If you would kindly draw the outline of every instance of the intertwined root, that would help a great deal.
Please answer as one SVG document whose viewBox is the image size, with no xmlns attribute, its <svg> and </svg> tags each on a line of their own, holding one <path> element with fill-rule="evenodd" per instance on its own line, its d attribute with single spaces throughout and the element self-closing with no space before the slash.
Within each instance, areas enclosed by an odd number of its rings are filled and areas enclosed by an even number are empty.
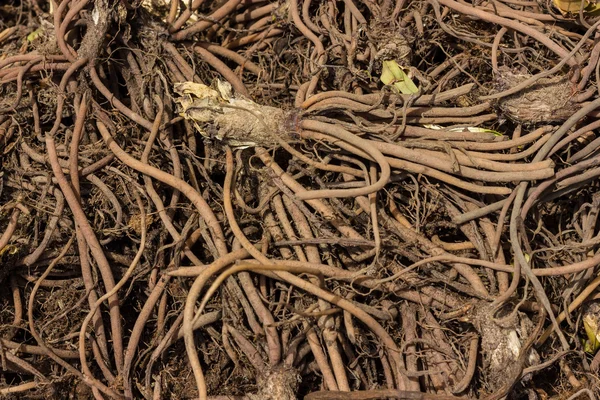
<svg viewBox="0 0 600 400">
<path fill-rule="evenodd" d="M 0 292 L 0 397 L 39 398 L 206 398 L 210 395 L 244 396 L 251 399 L 419 398 L 572 396 L 561 392 L 597 381 L 587 373 L 599 367 L 597 309 L 587 302 L 600 284 L 598 165 L 598 62 L 600 56 L 593 2 L 576 14 L 555 12 L 555 2 L 514 1 L 262 0 L 187 1 L 75 0 L 0 3 L 0 282 L 7 289 Z"/>
</svg>

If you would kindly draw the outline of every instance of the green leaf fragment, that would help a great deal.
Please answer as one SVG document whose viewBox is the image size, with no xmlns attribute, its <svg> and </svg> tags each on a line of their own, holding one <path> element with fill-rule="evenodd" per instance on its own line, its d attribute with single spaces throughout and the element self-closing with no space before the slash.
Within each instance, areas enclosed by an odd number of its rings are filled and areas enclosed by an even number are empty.
<svg viewBox="0 0 600 400">
<path fill-rule="evenodd" d="M 600 347 L 600 332 L 598 328 L 597 324 L 594 318 L 590 315 L 586 315 L 583 319 L 583 323 L 587 338 L 584 342 L 585 351 L 593 354 L 597 352 Z"/>
<path fill-rule="evenodd" d="M 405 71 L 406 70 L 402 68 L 394 61 L 384 61 L 383 64 L 382 73 L 380 80 L 386 85 L 393 85 L 400 93 L 410 95 L 418 92 L 418 88 Z"/>
<path fill-rule="evenodd" d="M 32 42 L 42 35 L 43 31 L 43 29 L 41 28 L 39 28 L 29 34 L 26 39 L 27 39 L 28 42 Z"/>
</svg>

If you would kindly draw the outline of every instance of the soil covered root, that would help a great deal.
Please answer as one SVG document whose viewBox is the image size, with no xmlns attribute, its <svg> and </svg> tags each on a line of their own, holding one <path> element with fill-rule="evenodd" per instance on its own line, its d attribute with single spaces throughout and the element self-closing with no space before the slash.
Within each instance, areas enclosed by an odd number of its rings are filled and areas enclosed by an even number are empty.
<svg viewBox="0 0 600 400">
<path fill-rule="evenodd" d="M 533 124 L 551 122 L 563 122 L 576 112 L 582 106 L 572 97 L 576 90 L 575 85 L 569 81 L 568 76 L 558 75 L 547 78 L 543 78 L 515 94 L 498 100 L 498 106 L 504 116 L 520 123 Z M 495 78 L 495 86 L 498 91 L 511 89 L 527 81 L 533 76 L 525 72 L 513 71 L 506 67 L 501 67 L 498 74 Z"/>
<path fill-rule="evenodd" d="M 216 89 L 195 82 L 185 82 L 176 84 L 174 88 L 175 92 L 180 95 L 176 100 L 180 107 L 180 114 L 185 118 L 193 122 L 195 127 L 204 137 L 218 140 L 235 147 L 262 146 L 271 146 L 291 140 L 288 132 L 294 129 L 293 122 L 298 114 L 273 107 L 260 105 L 238 94 L 234 95 L 232 87 L 229 83 L 218 80 L 215 83 Z"/>
<path fill-rule="evenodd" d="M 257 383 L 258 390 L 256 394 L 248 394 L 245 396 L 252 400 L 297 400 L 296 396 L 301 379 L 297 371 L 292 368 L 281 365 L 270 368 L 258 372 Z"/>
<path fill-rule="evenodd" d="M 536 350 L 526 346 L 527 339 L 534 333 L 533 323 L 526 314 L 518 311 L 510 312 L 499 311 L 487 302 L 474 306 L 470 318 L 474 326 L 478 331 L 481 337 L 481 349 L 483 353 L 483 359 L 484 367 L 487 371 L 485 379 L 487 388 L 492 394 L 505 387 L 514 383 L 514 375 L 519 376 L 523 368 L 540 364 L 540 356 Z M 523 362 L 520 361 L 520 356 L 524 358 Z"/>
</svg>

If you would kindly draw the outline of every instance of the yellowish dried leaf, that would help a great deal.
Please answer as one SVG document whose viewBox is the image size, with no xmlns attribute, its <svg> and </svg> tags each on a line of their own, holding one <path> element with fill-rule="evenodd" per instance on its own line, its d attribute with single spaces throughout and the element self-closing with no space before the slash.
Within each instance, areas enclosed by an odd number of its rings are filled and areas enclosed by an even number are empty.
<svg viewBox="0 0 600 400">
<path fill-rule="evenodd" d="M 560 10 L 563 15 L 572 14 L 578 14 L 581 10 L 584 14 L 589 15 L 597 15 L 600 11 L 600 4 L 595 0 L 553 0 L 554 6 Z"/>
</svg>

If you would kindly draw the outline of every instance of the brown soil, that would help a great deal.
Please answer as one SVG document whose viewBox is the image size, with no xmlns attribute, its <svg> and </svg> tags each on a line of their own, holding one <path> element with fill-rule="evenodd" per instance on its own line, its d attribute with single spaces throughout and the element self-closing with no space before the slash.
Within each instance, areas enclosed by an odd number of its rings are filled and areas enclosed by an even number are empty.
<svg viewBox="0 0 600 400">
<path fill-rule="evenodd" d="M 252 400 L 333 399 L 575 399 L 600 395 L 598 328 L 600 167 L 598 18 L 586 9 L 579 15 L 561 14 L 550 1 L 260 0 L 185 1 L 142 0 L 11 0 L 0 3 L 0 286 L 0 399 L 248 399 Z M 381 80 L 384 65 L 397 75 L 388 85 Z M 400 81 L 405 75 L 418 89 L 412 90 Z"/>
</svg>

